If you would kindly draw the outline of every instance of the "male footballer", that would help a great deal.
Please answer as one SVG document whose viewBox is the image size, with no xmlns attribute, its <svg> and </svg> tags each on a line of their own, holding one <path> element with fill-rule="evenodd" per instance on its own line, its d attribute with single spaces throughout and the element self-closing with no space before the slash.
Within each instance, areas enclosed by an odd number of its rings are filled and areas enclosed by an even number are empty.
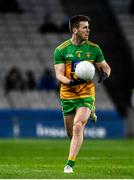
<svg viewBox="0 0 134 180">
<path fill-rule="evenodd" d="M 54 64 L 56 76 L 61 85 L 60 92 L 60 97 L 65 126 L 67 134 L 71 141 L 70 146 L 68 158 L 64 168 L 64 173 L 73 173 L 73 168 L 75 164 L 76 158 L 83 142 L 83 138 L 84 130 L 86 124 L 89 118 L 96 121 L 95 106 L 94 107 L 95 99 L 95 90 L 93 81 L 88 82 L 75 76 L 75 70 L 76 64 L 80 62 L 85 60 L 90 62 L 94 64 L 94 65 L 98 70 L 100 72 L 99 83 L 103 81 L 110 76 L 111 69 L 105 59 L 100 47 L 96 44 L 89 41 L 89 35 L 90 29 L 89 25 L 90 19 L 88 16 L 82 15 L 76 15 L 71 18 L 69 22 L 69 26 L 71 34 L 71 38 L 67 40 L 61 44 L 55 49 L 54 56 Z"/>
</svg>

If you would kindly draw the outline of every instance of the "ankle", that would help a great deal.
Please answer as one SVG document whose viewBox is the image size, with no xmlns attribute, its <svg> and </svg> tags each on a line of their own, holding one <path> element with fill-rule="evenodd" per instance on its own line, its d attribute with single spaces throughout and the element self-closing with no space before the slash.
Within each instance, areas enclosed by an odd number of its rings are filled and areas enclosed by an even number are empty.
<svg viewBox="0 0 134 180">
<path fill-rule="evenodd" d="M 66 165 L 70 165 L 68 166 L 73 167 L 75 165 L 75 161 L 71 160 L 68 160 L 66 164 Z"/>
</svg>

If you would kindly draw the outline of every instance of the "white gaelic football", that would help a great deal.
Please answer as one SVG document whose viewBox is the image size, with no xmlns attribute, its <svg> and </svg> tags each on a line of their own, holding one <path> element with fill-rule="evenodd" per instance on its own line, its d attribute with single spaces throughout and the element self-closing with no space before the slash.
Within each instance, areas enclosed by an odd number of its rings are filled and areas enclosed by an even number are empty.
<svg viewBox="0 0 134 180">
<path fill-rule="evenodd" d="M 85 80 L 92 80 L 95 74 L 95 68 L 93 64 L 87 61 L 82 61 L 76 65 L 75 73 L 77 77 L 82 79 Z"/>
</svg>

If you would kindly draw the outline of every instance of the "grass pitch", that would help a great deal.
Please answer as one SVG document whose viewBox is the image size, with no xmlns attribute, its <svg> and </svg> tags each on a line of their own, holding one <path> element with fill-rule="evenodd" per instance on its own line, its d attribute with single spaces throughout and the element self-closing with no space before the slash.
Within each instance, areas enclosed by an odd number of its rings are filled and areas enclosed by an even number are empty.
<svg viewBox="0 0 134 180">
<path fill-rule="evenodd" d="M 77 159 L 73 174 L 63 174 L 63 168 L 65 163 L 68 155 L 69 144 L 69 140 L 48 140 L 44 139 L 40 140 L 19 140 L 0 140 L 0 178 L 3 179 L 7 178 L 18 179 L 24 178 L 31 179 L 65 179 L 94 179 L 92 178 L 99 179 L 133 179 L 134 177 L 134 140 L 85 140 L 81 150 Z"/>
</svg>

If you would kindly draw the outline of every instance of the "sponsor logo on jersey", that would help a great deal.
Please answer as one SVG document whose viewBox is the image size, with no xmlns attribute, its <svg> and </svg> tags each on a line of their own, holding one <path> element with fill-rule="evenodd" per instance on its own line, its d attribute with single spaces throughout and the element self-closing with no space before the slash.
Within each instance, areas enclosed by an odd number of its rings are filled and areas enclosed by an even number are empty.
<svg viewBox="0 0 134 180">
<path fill-rule="evenodd" d="M 67 53 L 66 58 L 73 58 L 73 55 L 72 54 L 68 54 Z"/>
</svg>

